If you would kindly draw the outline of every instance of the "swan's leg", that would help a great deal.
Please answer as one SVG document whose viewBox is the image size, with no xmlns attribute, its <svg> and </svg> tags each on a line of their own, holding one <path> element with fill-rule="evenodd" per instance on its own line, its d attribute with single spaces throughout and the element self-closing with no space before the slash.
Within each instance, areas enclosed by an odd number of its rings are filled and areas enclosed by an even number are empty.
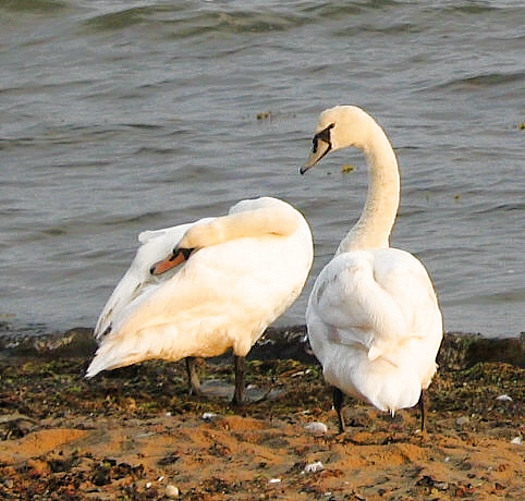
<svg viewBox="0 0 525 501">
<path fill-rule="evenodd" d="M 245 383 L 246 361 L 244 356 L 240 356 L 234 355 L 235 386 L 234 394 L 232 404 L 237 406 L 245 404 Z"/>
<path fill-rule="evenodd" d="M 425 431 L 426 429 L 426 408 L 425 404 L 426 400 L 426 390 L 422 389 L 419 400 L 418 399 L 418 404 L 417 404 L 420 410 L 421 416 L 421 431 Z"/>
<path fill-rule="evenodd" d="M 199 378 L 196 369 L 196 357 L 185 357 L 186 369 L 188 377 L 189 395 L 202 395 L 202 392 Z"/>
<path fill-rule="evenodd" d="M 342 391 L 337 387 L 333 387 L 333 405 L 338 417 L 339 431 L 340 433 L 344 433 L 345 429 L 344 418 L 343 420 L 342 411 L 343 403 L 344 399 L 344 395 Z"/>
</svg>

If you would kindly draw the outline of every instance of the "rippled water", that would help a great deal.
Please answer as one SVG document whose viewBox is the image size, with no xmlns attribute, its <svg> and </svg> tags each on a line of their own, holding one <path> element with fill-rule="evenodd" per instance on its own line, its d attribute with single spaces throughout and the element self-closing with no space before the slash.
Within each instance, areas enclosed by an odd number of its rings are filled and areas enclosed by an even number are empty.
<svg viewBox="0 0 525 501">
<path fill-rule="evenodd" d="M 523 246 L 525 239 L 525 70 L 522 1 L 388 1 L 330 2 L 310 1 L 274 2 L 264 1 L 0 0 L 0 152 L 0 215 L 1 318 L 18 327 L 38 323 L 51 330 L 93 325 L 104 302 L 135 254 L 137 233 L 223 212 L 238 199 L 267 194 L 282 197 L 297 206 L 311 222 L 316 242 L 316 264 L 304 295 L 279 323 L 302 323 L 307 295 L 313 279 L 359 214 L 367 183 L 361 155 L 348 150 L 334 154 L 304 178 L 296 173 L 309 150 L 318 112 L 336 104 L 357 104 L 372 112 L 387 130 L 397 150 L 402 169 L 403 199 L 392 243 L 419 255 L 430 270 L 441 298 L 447 330 L 478 331 L 490 336 L 516 335 L 524 330 L 525 291 Z M 341 174 L 342 164 L 356 165 L 354 172 Z"/>
</svg>

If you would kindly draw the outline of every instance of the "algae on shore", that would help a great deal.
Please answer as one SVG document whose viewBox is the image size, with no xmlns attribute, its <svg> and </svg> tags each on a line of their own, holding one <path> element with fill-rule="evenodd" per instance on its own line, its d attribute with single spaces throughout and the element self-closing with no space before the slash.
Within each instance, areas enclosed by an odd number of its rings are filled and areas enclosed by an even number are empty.
<svg viewBox="0 0 525 501">
<path fill-rule="evenodd" d="M 416 409 L 400 410 L 393 419 L 363 403 L 350 401 L 345 410 L 348 432 L 338 436 L 329 390 L 323 381 L 320 368 L 299 342 L 304 330 L 293 329 L 286 332 L 269 332 L 264 346 L 256 347 L 251 354 L 247 376 L 253 394 L 263 398 L 238 411 L 230 407 L 227 399 L 210 390 L 219 386 L 230 387 L 234 377 L 224 359 L 206 361 L 204 374 L 211 394 L 201 398 L 187 396 L 184 364 L 153 361 L 105 373 L 88 382 L 82 377 L 89 358 L 41 350 L 37 354 L 26 351 L 0 357 L 0 497 L 7 499 L 137 499 L 168 499 L 167 493 L 177 492 L 182 500 L 318 499 L 327 500 L 505 499 L 525 499 L 525 427 L 525 372 L 516 356 L 516 346 L 523 346 L 523 339 L 512 341 L 513 348 L 477 337 L 447 335 L 439 357 L 440 369 L 429 390 L 428 433 L 416 433 L 418 420 Z M 315 421 L 326 424 L 329 432 L 313 434 L 305 426 Z M 319 463 L 323 466 L 312 473 L 306 466 Z M 480 350 L 487 343 L 488 352 Z"/>
</svg>

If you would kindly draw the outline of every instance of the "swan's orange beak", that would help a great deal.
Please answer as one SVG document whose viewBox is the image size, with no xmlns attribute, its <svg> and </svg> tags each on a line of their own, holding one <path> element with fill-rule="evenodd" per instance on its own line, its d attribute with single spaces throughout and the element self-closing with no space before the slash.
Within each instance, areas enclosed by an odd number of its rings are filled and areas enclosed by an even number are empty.
<svg viewBox="0 0 525 501">
<path fill-rule="evenodd" d="M 178 249 L 170 255 L 164 259 L 154 264 L 150 269 L 150 273 L 155 276 L 161 275 L 174 268 L 188 259 L 191 253 L 195 249 Z"/>
</svg>

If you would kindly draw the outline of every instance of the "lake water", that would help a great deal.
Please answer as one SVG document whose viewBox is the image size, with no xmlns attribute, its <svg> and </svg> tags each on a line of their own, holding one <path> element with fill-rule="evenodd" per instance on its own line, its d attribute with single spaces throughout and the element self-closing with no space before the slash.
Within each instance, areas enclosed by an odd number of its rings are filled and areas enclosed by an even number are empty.
<svg viewBox="0 0 525 501">
<path fill-rule="evenodd" d="M 307 155 L 319 111 L 337 104 L 357 104 L 372 113 L 388 132 L 399 156 L 404 194 L 391 244 L 419 255 L 430 271 L 442 302 L 446 329 L 482 333 L 488 336 L 515 336 L 524 331 L 525 287 L 525 36 L 523 0 L 479 1 L 267 1 L 0 0 L 0 215 L 0 318 L 11 326 L 40 332 L 94 325 L 100 310 L 135 253 L 137 233 L 225 212 L 236 200 L 263 195 L 279 196 L 297 206 L 310 221 L 316 240 L 316 262 L 304 294 L 278 324 L 304 323 L 306 297 L 321 267 L 329 260 L 341 238 L 359 216 L 366 189 L 366 171 L 361 154 L 348 150 L 335 153 L 303 178 L 297 172 Z M 355 165 L 353 172 L 342 174 L 341 165 Z"/>
</svg>

